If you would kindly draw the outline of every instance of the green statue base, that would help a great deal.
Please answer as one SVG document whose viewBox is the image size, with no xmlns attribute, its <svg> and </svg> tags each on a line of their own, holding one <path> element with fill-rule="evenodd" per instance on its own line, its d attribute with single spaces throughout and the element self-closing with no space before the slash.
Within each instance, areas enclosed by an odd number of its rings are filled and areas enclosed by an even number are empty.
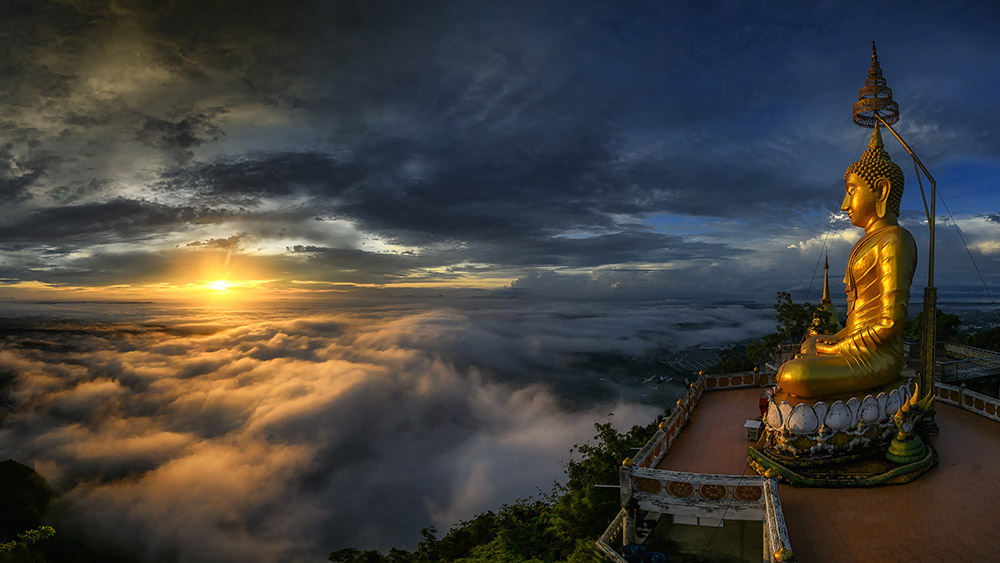
<svg viewBox="0 0 1000 563">
<path fill-rule="evenodd" d="M 901 484 L 913 481 L 937 465 L 939 456 L 934 448 L 919 442 L 923 450 L 917 458 L 907 461 L 890 460 L 889 455 L 884 448 L 874 448 L 833 462 L 829 460 L 817 463 L 813 460 L 801 459 L 782 459 L 756 445 L 748 449 L 748 460 L 751 467 L 761 475 L 770 470 L 772 475 L 780 481 L 794 486 L 828 488 L 862 488 Z"/>
</svg>

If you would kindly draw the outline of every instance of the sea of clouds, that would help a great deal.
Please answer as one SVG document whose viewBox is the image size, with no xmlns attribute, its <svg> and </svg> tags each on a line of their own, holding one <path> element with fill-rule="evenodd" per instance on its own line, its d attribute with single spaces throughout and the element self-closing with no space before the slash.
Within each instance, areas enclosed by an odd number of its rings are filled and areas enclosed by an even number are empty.
<svg viewBox="0 0 1000 563">
<path fill-rule="evenodd" d="M 656 303 L 527 303 L 514 300 L 459 300 L 433 303 L 371 302 L 287 305 L 245 310 L 185 309 L 149 304 L 57 304 L 8 303 L 0 323 L 0 369 L 7 402 L 0 419 L 0 458 L 13 458 L 34 467 L 63 495 L 53 512 L 58 526 L 82 530 L 95 541 L 110 542 L 149 561 L 320 561 L 333 548 L 414 548 L 421 528 L 435 526 L 442 531 L 478 513 L 550 488 L 561 476 L 572 446 L 592 438 L 594 423 L 611 419 L 620 430 L 652 420 L 661 410 L 657 388 L 601 377 L 580 360 L 590 354 L 634 355 L 737 341 L 773 330 L 773 313 L 766 307 Z"/>
</svg>

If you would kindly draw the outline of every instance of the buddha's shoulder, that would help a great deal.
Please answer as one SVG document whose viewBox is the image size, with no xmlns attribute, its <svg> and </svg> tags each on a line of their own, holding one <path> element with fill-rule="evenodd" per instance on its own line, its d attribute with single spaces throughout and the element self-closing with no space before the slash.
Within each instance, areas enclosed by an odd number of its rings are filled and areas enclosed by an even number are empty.
<svg viewBox="0 0 1000 563">
<path fill-rule="evenodd" d="M 873 249 L 877 248 L 879 254 L 884 257 L 889 256 L 909 256 L 915 259 L 917 251 L 916 244 L 912 235 L 909 231 L 904 228 L 897 226 L 891 226 L 878 233 L 874 238 L 872 246 Z"/>
<path fill-rule="evenodd" d="M 906 229 L 897 225 L 893 225 L 885 228 L 877 233 L 875 238 L 881 245 L 890 244 L 915 244 L 912 234 Z"/>
</svg>

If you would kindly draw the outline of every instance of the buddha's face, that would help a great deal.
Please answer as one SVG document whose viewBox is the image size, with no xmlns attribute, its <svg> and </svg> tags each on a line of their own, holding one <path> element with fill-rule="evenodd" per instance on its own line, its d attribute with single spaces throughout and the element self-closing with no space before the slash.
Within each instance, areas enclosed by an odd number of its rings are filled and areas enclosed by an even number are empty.
<svg viewBox="0 0 1000 563">
<path fill-rule="evenodd" d="M 840 210 L 847 212 L 853 225 L 859 227 L 866 228 L 878 219 L 876 208 L 878 197 L 866 180 L 855 173 L 849 173 L 845 180 L 845 196 Z"/>
</svg>

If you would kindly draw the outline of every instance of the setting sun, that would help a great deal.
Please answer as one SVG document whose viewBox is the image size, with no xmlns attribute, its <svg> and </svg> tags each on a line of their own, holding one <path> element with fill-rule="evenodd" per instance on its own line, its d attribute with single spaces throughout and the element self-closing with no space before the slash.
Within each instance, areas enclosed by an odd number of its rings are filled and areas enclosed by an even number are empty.
<svg viewBox="0 0 1000 563">
<path fill-rule="evenodd" d="M 229 289 L 229 285 L 227 281 L 223 280 L 216 280 L 206 285 L 212 289 L 219 291 L 226 291 Z"/>
</svg>

